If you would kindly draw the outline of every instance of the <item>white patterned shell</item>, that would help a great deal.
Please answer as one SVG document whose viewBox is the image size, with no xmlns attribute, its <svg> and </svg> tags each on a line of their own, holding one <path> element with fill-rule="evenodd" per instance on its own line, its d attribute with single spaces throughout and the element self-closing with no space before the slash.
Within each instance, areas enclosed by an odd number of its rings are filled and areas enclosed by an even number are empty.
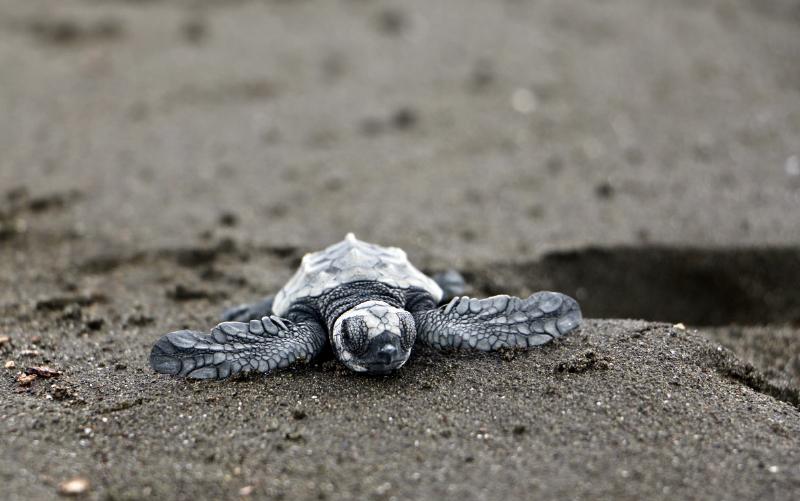
<svg viewBox="0 0 800 501">
<path fill-rule="evenodd" d="M 341 285 L 357 281 L 377 281 L 392 287 L 403 289 L 418 287 L 430 293 L 437 302 L 441 299 L 443 292 L 436 282 L 418 270 L 408 261 L 406 253 L 399 248 L 378 246 L 357 240 L 350 232 L 343 241 L 318 252 L 306 254 L 297 272 L 276 296 L 273 305 L 274 315 L 284 316 L 293 302 L 302 297 L 318 297 L 325 292 Z"/>
</svg>

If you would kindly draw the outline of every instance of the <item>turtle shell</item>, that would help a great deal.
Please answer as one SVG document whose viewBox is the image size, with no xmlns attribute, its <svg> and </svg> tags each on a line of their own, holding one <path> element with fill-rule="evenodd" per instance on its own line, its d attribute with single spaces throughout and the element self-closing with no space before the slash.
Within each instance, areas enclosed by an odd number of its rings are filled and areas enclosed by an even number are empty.
<svg viewBox="0 0 800 501">
<path fill-rule="evenodd" d="M 273 305 L 274 315 L 284 316 L 293 302 L 299 298 L 320 296 L 327 291 L 344 284 L 359 281 L 376 281 L 399 289 L 420 288 L 430 293 L 437 302 L 441 299 L 443 292 L 435 281 L 418 270 L 408 261 L 406 253 L 399 248 L 378 246 L 357 240 L 350 232 L 343 241 L 318 252 L 306 254 L 297 272 L 276 296 Z"/>
</svg>

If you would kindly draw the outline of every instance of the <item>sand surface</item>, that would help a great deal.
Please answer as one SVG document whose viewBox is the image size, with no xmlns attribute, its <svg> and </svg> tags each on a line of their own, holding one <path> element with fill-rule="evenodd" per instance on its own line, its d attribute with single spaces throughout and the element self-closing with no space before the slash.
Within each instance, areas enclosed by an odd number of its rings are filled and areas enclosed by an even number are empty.
<svg viewBox="0 0 800 501">
<path fill-rule="evenodd" d="M 777 0 L 662 1 L 604 0 L 338 1 L 30 0 L 0 5 L 0 499 L 53 499 L 69 479 L 86 478 L 89 486 L 75 484 L 84 499 L 564 499 L 793 499 L 800 488 L 800 300 L 793 284 L 800 270 L 800 2 Z M 546 287 L 573 295 L 594 318 L 633 317 L 641 320 L 591 320 L 563 339 L 537 350 L 493 354 L 439 353 L 418 346 L 405 368 L 388 377 L 361 377 L 325 360 L 272 376 L 251 375 L 218 382 L 185 381 L 154 374 L 147 362 L 150 346 L 164 333 L 183 328 L 209 330 L 225 307 L 275 292 L 290 277 L 303 254 L 338 241 L 350 230 L 363 240 L 401 247 L 426 273 L 456 267 L 470 279 L 470 295 L 527 294 Z M 62 373 L 22 382 L 25 369 L 43 365 Z"/>
</svg>

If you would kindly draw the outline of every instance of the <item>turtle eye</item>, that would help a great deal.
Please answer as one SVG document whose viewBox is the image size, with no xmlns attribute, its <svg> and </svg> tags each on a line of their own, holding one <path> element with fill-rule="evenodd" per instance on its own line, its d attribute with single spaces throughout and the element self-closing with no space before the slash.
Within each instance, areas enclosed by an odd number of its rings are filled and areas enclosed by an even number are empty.
<svg viewBox="0 0 800 501">
<path fill-rule="evenodd" d="M 367 338 L 368 336 L 367 327 L 361 318 L 353 317 L 345 320 L 342 324 L 342 338 L 345 345 L 352 354 L 359 355 L 365 353 L 368 348 Z"/>
<path fill-rule="evenodd" d="M 410 313 L 405 312 L 400 314 L 401 328 L 401 337 L 400 339 L 402 350 L 410 350 L 414 343 L 416 338 L 416 328 L 414 320 Z"/>
</svg>

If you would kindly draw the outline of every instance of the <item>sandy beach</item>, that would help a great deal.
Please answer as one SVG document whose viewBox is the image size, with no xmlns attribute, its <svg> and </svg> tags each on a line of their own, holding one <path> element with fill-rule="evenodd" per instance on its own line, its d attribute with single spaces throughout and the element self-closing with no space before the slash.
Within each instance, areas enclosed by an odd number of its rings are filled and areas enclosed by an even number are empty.
<svg viewBox="0 0 800 501">
<path fill-rule="evenodd" d="M 514 1 L 280 0 L 32 0 L 0 4 L 0 397 L 0 499 L 82 499 L 794 499 L 800 486 L 800 153 L 800 3 L 793 1 L 636 2 L 629 0 Z M 280 290 L 305 254 L 339 241 L 350 231 L 365 241 L 401 247 L 426 274 L 454 268 L 465 274 L 473 297 L 558 290 L 579 300 L 586 318 L 581 328 L 539 349 L 495 353 L 439 352 L 416 345 L 408 364 L 390 376 L 364 377 L 333 360 L 321 359 L 274 375 L 250 374 L 207 383 L 158 375 L 148 366 L 149 349 L 162 334 L 181 329 L 210 330 L 223 309 Z"/>
</svg>

